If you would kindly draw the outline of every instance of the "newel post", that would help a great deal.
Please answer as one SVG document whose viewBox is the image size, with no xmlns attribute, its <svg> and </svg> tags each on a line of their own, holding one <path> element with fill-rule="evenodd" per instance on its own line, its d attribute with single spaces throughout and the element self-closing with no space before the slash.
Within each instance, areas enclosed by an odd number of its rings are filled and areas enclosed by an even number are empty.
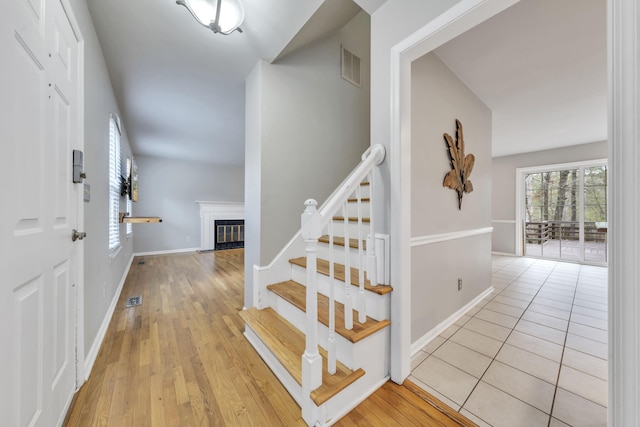
<svg viewBox="0 0 640 427">
<path fill-rule="evenodd" d="M 312 421 L 306 418 L 312 416 L 310 393 L 322 384 L 322 359 L 318 351 L 317 306 L 317 246 L 318 240 L 321 235 L 321 218 L 317 210 L 317 202 L 313 199 L 308 199 L 305 203 L 305 210 L 301 216 L 301 234 L 306 244 L 306 342 L 305 351 L 302 357 L 302 382 L 303 418 L 307 421 Z"/>
</svg>

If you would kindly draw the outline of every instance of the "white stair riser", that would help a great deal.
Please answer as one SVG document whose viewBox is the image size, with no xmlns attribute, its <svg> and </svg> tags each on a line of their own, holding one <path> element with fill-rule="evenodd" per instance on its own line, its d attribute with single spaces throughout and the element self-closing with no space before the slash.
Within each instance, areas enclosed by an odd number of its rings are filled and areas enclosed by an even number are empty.
<svg viewBox="0 0 640 427">
<path fill-rule="evenodd" d="M 271 308 L 302 332 L 306 334 L 306 313 L 296 307 L 275 293 L 270 292 L 269 299 Z M 350 369 L 354 370 L 354 361 L 356 357 L 355 349 L 356 345 L 340 335 L 336 334 L 336 349 L 337 359 Z M 328 349 L 328 342 L 329 328 L 318 322 L 318 331 L 319 345 L 325 349 Z"/>
<path fill-rule="evenodd" d="M 345 250 L 344 246 L 340 246 L 334 245 L 333 252 L 333 258 L 334 262 L 345 265 Z M 351 267 L 360 268 L 359 253 L 358 249 L 349 247 L 348 254 L 351 265 Z M 317 248 L 318 248 L 317 257 L 320 259 L 329 260 L 329 244 L 320 242 Z M 366 271 L 367 259 L 366 251 L 363 247 L 363 260 Z"/>
<path fill-rule="evenodd" d="M 390 319 L 390 294 L 380 295 L 369 291 L 365 291 L 365 301 L 366 315 L 376 320 L 381 320 Z M 292 265 L 292 280 L 304 285 L 306 282 L 306 269 L 296 265 Z M 326 276 L 318 273 L 318 291 L 325 296 L 329 296 L 329 287 L 332 281 Z M 345 298 L 345 294 L 344 290 L 345 286 L 344 282 L 334 279 L 333 283 L 336 301 L 344 303 Z M 359 290 L 356 286 L 350 286 L 349 290 L 354 309 L 357 309 L 357 305 Z"/>
</svg>

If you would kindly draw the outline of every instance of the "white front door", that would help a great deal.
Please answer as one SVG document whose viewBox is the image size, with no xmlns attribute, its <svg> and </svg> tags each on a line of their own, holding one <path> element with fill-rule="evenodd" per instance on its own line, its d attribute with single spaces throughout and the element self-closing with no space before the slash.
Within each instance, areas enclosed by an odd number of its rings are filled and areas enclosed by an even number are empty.
<svg viewBox="0 0 640 427">
<path fill-rule="evenodd" d="M 61 424 L 76 387 L 76 318 L 78 306 L 78 254 L 82 250 L 81 241 L 71 242 L 72 230 L 78 228 L 79 199 L 82 184 L 72 184 L 72 149 L 80 149 L 78 104 L 79 86 L 78 42 L 59 0 L 10 0 L 0 4 L 0 94 L 3 98 L 0 105 L 0 178 L 4 186 L 2 206 L 0 210 L 0 258 L 1 262 L 0 301 L 0 424 L 10 426 L 52 426 Z"/>
</svg>

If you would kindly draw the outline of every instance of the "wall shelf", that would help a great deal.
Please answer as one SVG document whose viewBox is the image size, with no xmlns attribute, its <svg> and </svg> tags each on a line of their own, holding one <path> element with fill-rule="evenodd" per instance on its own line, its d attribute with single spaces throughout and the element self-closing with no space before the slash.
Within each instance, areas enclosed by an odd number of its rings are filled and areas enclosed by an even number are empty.
<svg viewBox="0 0 640 427">
<path fill-rule="evenodd" d="M 163 221 L 160 217 L 134 217 L 126 216 L 126 214 L 122 213 L 120 215 L 120 223 L 158 223 Z"/>
</svg>

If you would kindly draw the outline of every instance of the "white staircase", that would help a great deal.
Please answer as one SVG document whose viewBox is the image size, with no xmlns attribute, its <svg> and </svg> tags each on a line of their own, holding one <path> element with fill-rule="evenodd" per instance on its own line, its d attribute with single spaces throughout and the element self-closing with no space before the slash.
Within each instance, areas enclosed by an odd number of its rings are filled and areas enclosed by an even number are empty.
<svg viewBox="0 0 640 427">
<path fill-rule="evenodd" d="M 390 349 L 390 286 L 378 283 L 384 280 L 384 268 L 377 255 L 384 246 L 374 240 L 374 221 L 371 208 L 371 173 L 385 158 L 384 148 L 378 145 L 367 150 L 358 166 L 318 210 L 314 200 L 307 200 L 300 231 L 268 267 L 254 267 L 254 289 L 257 306 L 240 313 L 246 324 L 245 335 L 301 407 L 303 418 L 309 426 L 328 426 L 337 421 L 388 380 Z"/>
</svg>

